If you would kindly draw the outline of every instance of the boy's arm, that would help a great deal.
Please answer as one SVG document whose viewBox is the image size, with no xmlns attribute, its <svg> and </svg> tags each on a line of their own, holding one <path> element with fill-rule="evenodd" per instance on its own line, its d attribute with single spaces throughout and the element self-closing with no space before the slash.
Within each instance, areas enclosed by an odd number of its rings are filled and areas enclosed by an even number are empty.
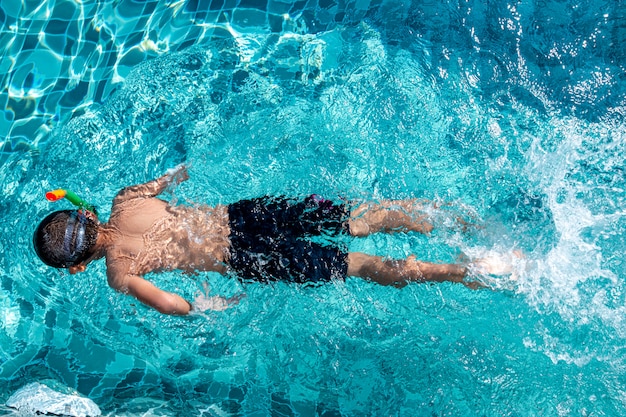
<svg viewBox="0 0 626 417">
<path fill-rule="evenodd" d="M 116 289 L 122 292 L 131 295 L 144 304 L 155 309 L 161 313 L 172 315 L 187 315 L 193 310 L 204 311 L 209 310 L 218 311 L 222 311 L 226 309 L 231 305 L 238 304 L 242 296 L 236 296 L 227 299 L 219 296 L 207 297 L 199 294 L 193 305 L 179 295 L 162 290 L 140 276 L 134 275 L 127 275 L 124 280 L 125 286 Z"/>
<path fill-rule="evenodd" d="M 127 275 L 125 281 L 126 285 L 125 292 L 135 297 L 142 303 L 151 307 L 164 314 L 175 315 L 187 315 L 192 309 L 192 305 L 179 295 L 162 290 L 157 287 L 150 282 L 137 275 Z"/>
<path fill-rule="evenodd" d="M 167 171 L 166 174 L 154 180 L 141 184 L 126 187 L 118 193 L 114 200 L 114 204 L 130 199 L 143 197 L 148 198 L 154 197 L 160 194 L 170 185 L 179 183 L 185 181 L 189 178 L 186 166 L 182 164 Z"/>
</svg>

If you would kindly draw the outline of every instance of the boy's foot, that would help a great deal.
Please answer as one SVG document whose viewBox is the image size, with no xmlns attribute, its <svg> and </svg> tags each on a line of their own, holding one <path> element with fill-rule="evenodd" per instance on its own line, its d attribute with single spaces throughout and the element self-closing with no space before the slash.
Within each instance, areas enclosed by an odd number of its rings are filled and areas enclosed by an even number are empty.
<svg viewBox="0 0 626 417">
<path fill-rule="evenodd" d="M 514 278 L 516 278 L 516 274 L 514 268 L 515 262 L 515 258 L 519 259 L 523 258 L 522 251 L 516 250 L 508 254 L 503 254 L 491 253 L 486 257 L 478 259 L 470 264 L 470 269 L 479 274 L 484 275 L 502 276 L 506 275 L 510 275 Z"/>
</svg>

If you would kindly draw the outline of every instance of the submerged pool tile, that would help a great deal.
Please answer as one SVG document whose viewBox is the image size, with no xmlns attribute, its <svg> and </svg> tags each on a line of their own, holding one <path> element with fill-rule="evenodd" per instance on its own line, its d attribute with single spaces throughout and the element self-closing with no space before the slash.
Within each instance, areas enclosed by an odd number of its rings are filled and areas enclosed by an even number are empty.
<svg viewBox="0 0 626 417">
<path fill-rule="evenodd" d="M 136 65 L 144 61 L 147 57 L 146 51 L 141 48 L 142 47 L 135 46 L 123 53 L 119 60 L 118 65 L 131 67 Z"/>
<path fill-rule="evenodd" d="M 20 52 L 29 51 L 37 49 L 39 46 L 39 35 L 28 35 L 23 38 L 23 40 Z"/>
<path fill-rule="evenodd" d="M 265 13 L 267 12 L 268 0 L 239 0 L 239 2 L 237 6 L 238 9 L 256 9 L 261 11 Z"/>
<path fill-rule="evenodd" d="M 78 392 L 83 394 L 89 396 L 94 387 L 97 387 L 102 379 L 103 379 L 103 375 L 98 373 L 91 374 L 87 373 L 82 373 L 78 375 L 77 385 L 76 388 Z"/>
<path fill-rule="evenodd" d="M 27 98 L 20 99 L 10 98 L 5 109 L 13 115 L 12 120 L 27 119 L 32 116 L 36 108 L 36 101 L 32 98 L 27 97 Z"/>
<path fill-rule="evenodd" d="M 28 140 L 29 143 L 36 142 L 38 138 L 39 140 L 41 135 L 49 133 L 46 127 L 46 123 L 48 122 L 49 118 L 39 115 L 34 114 L 28 118 L 15 120 L 11 126 L 10 137 L 13 142 L 19 138 Z"/>
<path fill-rule="evenodd" d="M 48 34 L 58 35 L 59 34 L 66 34 L 68 27 L 68 21 L 64 20 L 56 19 L 52 19 L 47 22 L 44 28 L 44 32 Z"/>
<path fill-rule="evenodd" d="M 39 45 L 39 49 L 47 51 L 61 57 L 61 59 L 65 59 L 65 53 L 67 49 L 68 41 L 67 37 L 63 34 L 59 35 L 49 34 L 42 34 Z"/>
<path fill-rule="evenodd" d="M 238 27 L 239 29 L 257 27 L 261 29 L 267 26 L 267 14 L 261 11 L 253 9 L 238 9 L 232 12 L 232 25 Z"/>
<path fill-rule="evenodd" d="M 50 113 L 54 113 L 56 110 L 63 95 L 63 92 L 55 91 L 57 92 L 52 92 L 46 95 L 41 101 L 39 107 L 41 114 Z"/>
<path fill-rule="evenodd" d="M 37 49 L 24 58 L 24 65 L 33 64 L 32 73 L 34 73 L 35 77 L 40 79 L 42 84 L 48 84 L 59 76 L 63 67 L 63 61 L 59 55 L 45 49 Z M 47 85 L 42 85 L 38 88 L 45 88 Z"/>
<path fill-rule="evenodd" d="M 224 5 L 224 0 L 190 0 L 185 3 L 184 9 L 191 13 L 205 13 L 209 11 L 219 11 L 223 9 Z"/>
<path fill-rule="evenodd" d="M 121 0 L 115 8 L 117 15 L 122 18 L 126 18 L 130 20 L 135 19 L 139 16 L 151 15 L 154 11 L 158 2 L 156 1 L 147 1 L 125 0 Z"/>
<path fill-rule="evenodd" d="M 51 15 L 51 19 L 56 19 L 63 20 L 67 22 L 76 20 L 80 14 L 80 9 L 79 5 L 76 1 L 72 0 L 62 0 L 54 4 Z"/>
<path fill-rule="evenodd" d="M 278 0 L 269 0 L 268 5 L 268 11 L 270 14 L 279 15 L 281 16 L 287 13 L 291 10 L 291 5 L 289 2 L 285 2 Z"/>
<path fill-rule="evenodd" d="M 2 10 L 2 14 L 6 17 L 11 18 L 14 20 L 20 16 L 21 6 L 20 2 L 16 1 L 7 1 L 0 4 L 0 9 Z"/>
<path fill-rule="evenodd" d="M 78 83 L 75 87 L 68 91 L 63 96 L 59 103 L 59 105 L 70 109 L 74 109 L 83 102 L 89 90 L 90 82 L 87 81 L 83 81 Z"/>
</svg>

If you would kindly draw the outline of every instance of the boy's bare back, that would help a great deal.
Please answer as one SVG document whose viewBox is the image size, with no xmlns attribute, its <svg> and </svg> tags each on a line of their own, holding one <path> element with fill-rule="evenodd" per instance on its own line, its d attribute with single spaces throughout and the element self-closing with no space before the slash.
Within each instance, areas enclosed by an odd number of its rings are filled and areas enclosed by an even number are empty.
<svg viewBox="0 0 626 417">
<path fill-rule="evenodd" d="M 104 228 L 108 280 L 112 287 L 123 290 L 127 285 L 126 276 L 141 276 L 153 271 L 165 270 L 208 271 L 225 272 L 229 248 L 229 234 L 227 206 L 205 207 L 172 206 L 156 197 L 168 184 L 161 178 L 148 183 L 126 188 L 120 192 L 114 200 L 109 221 Z"/>
</svg>

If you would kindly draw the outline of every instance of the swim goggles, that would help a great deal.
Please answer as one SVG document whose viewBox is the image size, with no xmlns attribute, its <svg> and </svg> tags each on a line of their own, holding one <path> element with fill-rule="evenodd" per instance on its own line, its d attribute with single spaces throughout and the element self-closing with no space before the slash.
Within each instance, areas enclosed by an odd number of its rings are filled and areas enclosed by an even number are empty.
<svg viewBox="0 0 626 417">
<path fill-rule="evenodd" d="M 68 219 L 64 236 L 63 248 L 67 264 L 74 264 L 79 257 L 86 251 L 85 232 L 87 221 L 86 215 L 77 210 L 78 211 L 72 211 Z"/>
</svg>

